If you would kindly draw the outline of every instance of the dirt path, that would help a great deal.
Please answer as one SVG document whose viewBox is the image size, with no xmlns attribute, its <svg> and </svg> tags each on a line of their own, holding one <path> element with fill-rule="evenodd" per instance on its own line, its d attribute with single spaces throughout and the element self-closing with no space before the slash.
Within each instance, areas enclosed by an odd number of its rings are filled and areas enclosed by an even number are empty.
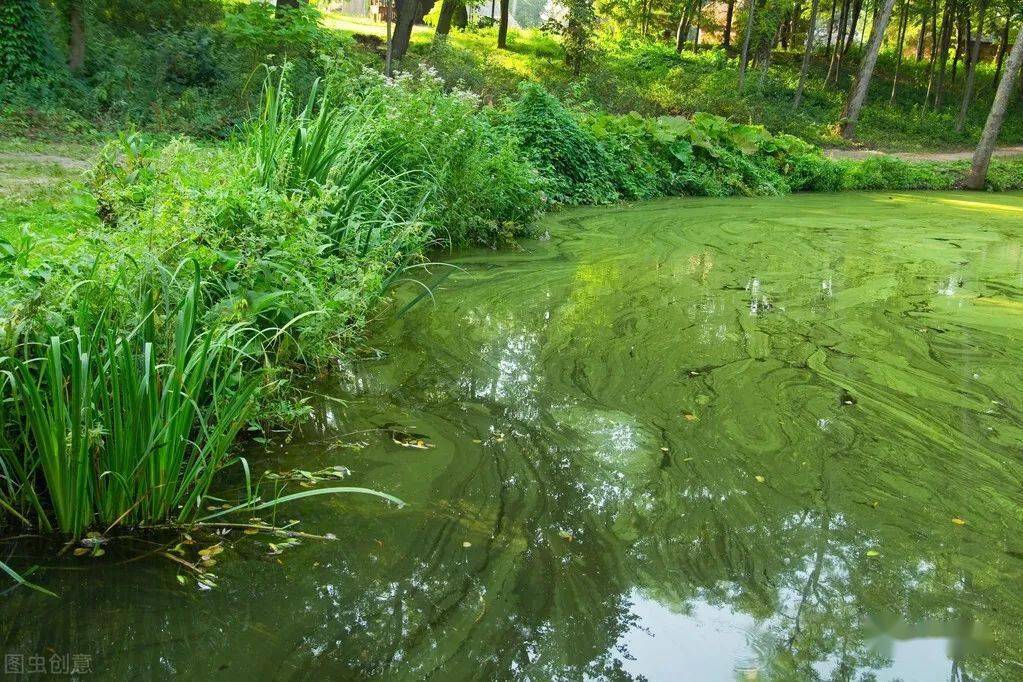
<svg viewBox="0 0 1023 682">
<path fill-rule="evenodd" d="M 973 153 L 972 149 L 957 151 L 935 152 L 896 152 L 888 153 L 874 150 L 858 149 L 826 149 L 825 153 L 829 158 L 850 159 L 863 159 L 886 154 L 907 161 L 929 161 L 938 162 L 971 160 Z M 1023 156 L 1023 146 L 1008 146 L 996 149 L 994 155 L 1002 157 Z"/>
<path fill-rule="evenodd" d="M 0 148 L 0 198 L 24 198 L 34 194 L 38 191 L 54 188 L 62 181 L 77 179 L 92 165 L 91 159 L 96 155 L 95 147 L 67 145 L 54 145 L 52 149 L 38 149 L 36 145 L 2 144 Z"/>
</svg>

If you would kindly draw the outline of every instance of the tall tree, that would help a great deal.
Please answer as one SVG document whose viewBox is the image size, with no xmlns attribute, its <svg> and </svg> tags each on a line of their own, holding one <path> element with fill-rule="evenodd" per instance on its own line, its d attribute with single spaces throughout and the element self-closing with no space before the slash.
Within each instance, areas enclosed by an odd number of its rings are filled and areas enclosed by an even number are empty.
<svg viewBox="0 0 1023 682">
<path fill-rule="evenodd" d="M 872 31 L 870 40 L 862 60 L 859 73 L 854 84 L 844 115 L 844 123 L 842 129 L 842 136 L 847 139 L 853 138 L 855 134 L 855 129 L 861 110 L 866 98 L 870 82 L 884 35 L 886 29 L 891 17 L 895 0 L 884 0 L 884 4 L 880 9 Z"/>
<path fill-rule="evenodd" d="M 998 84 L 1000 77 L 1005 55 L 1008 49 L 1010 28 L 1011 24 L 1011 12 L 1007 12 L 999 48 L 996 59 L 996 68 L 993 82 Z"/>
<path fill-rule="evenodd" d="M 695 32 L 693 42 L 693 51 L 696 52 L 699 46 L 701 13 L 702 12 L 703 0 L 697 0 L 692 23 L 695 28 Z"/>
<path fill-rule="evenodd" d="M 509 19 L 510 0 L 500 0 L 500 17 L 498 30 L 497 47 L 503 49 L 507 49 L 507 39 Z"/>
<path fill-rule="evenodd" d="M 561 32 L 566 61 L 574 74 L 579 75 L 583 65 L 589 57 L 592 49 L 592 37 L 596 21 L 596 17 L 593 0 L 566 0 L 565 4 L 567 9 L 564 24 Z"/>
<path fill-rule="evenodd" d="M 452 20 L 460 3 L 464 7 L 464 0 L 443 0 L 441 7 L 435 32 L 435 36 L 447 36 L 451 30 Z"/>
<path fill-rule="evenodd" d="M 955 129 L 958 134 L 963 131 L 975 85 L 976 67 L 980 57 L 980 47 L 983 35 L 984 18 L 987 8 L 987 0 L 979 0 L 977 28 L 970 54 L 969 62 L 961 105 L 955 124 Z"/>
<path fill-rule="evenodd" d="M 688 5 L 683 6 L 681 15 L 676 30 L 676 35 L 675 48 L 677 53 L 681 53 L 683 51 L 686 38 L 688 34 L 687 22 L 688 16 Z"/>
<path fill-rule="evenodd" d="M 970 173 L 963 185 L 969 189 L 980 190 L 984 188 L 988 169 L 1001 127 L 1011 98 L 1015 80 L 1023 64 L 1023 28 L 1017 34 L 1014 44 L 1007 60 L 1006 67 L 999 83 L 991 109 L 978 145 L 973 156 Z"/>
<path fill-rule="evenodd" d="M 842 52 L 843 59 L 851 47 L 855 37 L 857 24 L 862 10 L 863 4 L 862 0 L 854 0 L 852 10 L 851 18 L 849 22 L 849 28 L 845 46 Z"/>
<path fill-rule="evenodd" d="M 793 103 L 793 108 L 798 108 L 802 98 L 813 49 L 814 39 L 816 28 L 816 24 L 819 7 L 819 0 L 812 0 L 810 14 L 809 22 L 799 79 Z"/>
<path fill-rule="evenodd" d="M 400 61 L 405 55 L 409 45 L 417 7 L 418 0 L 396 0 L 396 12 L 394 32 L 390 40 L 391 54 L 391 59 Z"/>
<path fill-rule="evenodd" d="M 835 26 L 836 8 L 837 0 L 832 0 L 826 42 L 825 57 L 825 61 L 829 61 L 831 52 L 833 34 Z"/>
<path fill-rule="evenodd" d="M 843 0 L 834 47 L 829 64 L 829 69 L 825 81 L 826 84 L 832 81 L 833 78 L 837 82 L 840 60 L 844 43 L 850 7 L 850 0 Z"/>
<path fill-rule="evenodd" d="M 748 6 L 743 43 L 741 51 L 739 69 L 739 79 L 738 84 L 740 92 L 744 89 L 746 71 L 748 66 L 749 54 L 749 50 L 755 18 L 756 0 L 748 0 Z"/>
<path fill-rule="evenodd" d="M 731 46 L 731 37 L 735 0 L 728 0 L 727 3 L 725 24 L 723 29 L 724 33 L 723 34 L 722 47 L 727 51 Z"/>
<path fill-rule="evenodd" d="M 916 56 L 916 61 L 920 62 L 923 58 L 929 13 L 929 11 L 925 8 L 921 15 L 920 29 L 918 37 Z"/>
<path fill-rule="evenodd" d="M 897 53 L 890 97 L 890 104 L 895 102 L 899 73 L 902 62 L 904 58 L 905 46 L 905 39 L 908 27 L 909 13 L 909 0 L 903 0 L 900 22 L 897 32 L 897 40 L 896 45 Z"/>
<path fill-rule="evenodd" d="M 945 87 L 945 77 L 948 65 L 948 58 L 955 19 L 956 0 L 948 0 L 945 13 L 941 40 L 939 48 L 937 76 L 934 91 L 934 98 L 933 105 L 935 110 L 940 109 L 943 102 Z"/>
<path fill-rule="evenodd" d="M 84 0 L 68 0 L 69 47 L 69 68 L 73 73 L 81 70 L 84 64 L 86 40 L 84 9 Z"/>
</svg>

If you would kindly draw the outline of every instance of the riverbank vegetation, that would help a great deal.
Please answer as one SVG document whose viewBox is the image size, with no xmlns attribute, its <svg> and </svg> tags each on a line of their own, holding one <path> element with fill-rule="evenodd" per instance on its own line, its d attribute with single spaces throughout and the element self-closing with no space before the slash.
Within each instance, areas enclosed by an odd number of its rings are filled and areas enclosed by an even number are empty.
<svg viewBox="0 0 1023 682">
<path fill-rule="evenodd" d="M 462 243 L 496 246 L 529 235 L 538 215 L 560 205 L 604 204 L 666 196 L 767 196 L 802 191 L 949 189 L 965 181 L 968 163 L 914 163 L 886 157 L 857 161 L 829 159 L 814 142 L 834 139 L 839 86 L 850 78 L 840 66 L 833 82 L 812 59 L 799 110 L 790 105 L 794 65 L 783 47 L 773 63 L 772 43 L 755 42 L 759 74 L 748 73 L 744 89 L 733 84 L 753 53 L 660 44 L 658 28 L 611 21 L 602 34 L 573 22 L 583 10 L 571 5 L 560 29 L 505 35 L 506 52 L 480 47 L 499 38 L 487 28 L 416 43 L 400 16 L 395 41 L 407 28 L 411 51 L 388 49 L 398 69 L 388 76 L 379 41 L 328 28 L 316 7 L 273 8 L 259 3 L 134 3 L 129 0 L 61 5 L 16 0 L 0 13 L 1 135 L 19 141 L 57 139 L 102 145 L 82 185 L 69 194 L 25 186 L 0 198 L 6 214 L 0 218 L 0 501 L 5 521 L 79 536 L 91 529 L 193 522 L 207 506 L 216 472 L 238 461 L 230 447 L 240 430 L 299 417 L 305 410 L 295 378 L 326 371 L 351 351 L 393 287 L 407 281 L 429 295 L 431 279 L 445 276 L 430 254 Z M 909 103 L 922 87 L 923 63 L 904 67 L 902 95 L 864 109 L 860 133 L 886 128 L 898 144 L 967 139 L 934 133 L 950 114 L 934 102 L 917 112 Z M 1023 189 L 1023 161 L 996 160 L 983 181 L 991 189 Z M 978 95 L 959 136 L 978 135 L 988 107 Z M 268 503 L 250 490 L 236 510 Z M 1010 139 L 1022 133 L 1017 116 L 1003 130 Z M 859 53 L 848 44 L 843 54 L 852 61 Z"/>
</svg>

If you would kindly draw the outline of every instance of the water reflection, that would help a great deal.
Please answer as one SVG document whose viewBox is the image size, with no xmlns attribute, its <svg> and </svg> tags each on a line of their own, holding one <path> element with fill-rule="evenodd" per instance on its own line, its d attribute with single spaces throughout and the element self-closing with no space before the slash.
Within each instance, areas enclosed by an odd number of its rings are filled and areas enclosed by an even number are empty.
<svg viewBox="0 0 1023 682">
<path fill-rule="evenodd" d="M 449 278 L 434 307 L 421 307 L 378 332 L 373 344 L 386 352 L 318 390 L 344 396 L 346 405 L 326 400 L 299 438 L 273 445 L 264 466 L 315 468 L 340 464 L 355 472 L 353 483 L 386 490 L 410 503 L 399 511 L 363 500 L 318 498 L 287 509 L 308 528 L 337 533 L 340 543 L 308 543 L 273 560 L 251 539 L 236 537 L 222 564 L 220 589 L 199 595 L 180 588 L 162 562 L 146 561 L 84 572 L 48 571 L 45 582 L 65 595 L 57 604 L 22 590 L 5 596 L 2 641 L 8 650 L 76 649 L 97 654 L 96 667 L 112 677 L 148 676 L 425 679 L 938 679 L 1015 679 L 1023 656 L 1023 561 L 1019 394 L 1023 319 L 981 299 L 1020 303 L 1018 221 L 1013 213 L 879 195 L 850 195 L 837 218 L 832 197 L 792 197 L 776 201 L 663 202 L 627 209 L 577 212 L 551 222 L 551 239 L 517 252 L 467 252 L 458 258 L 469 274 Z M 949 271 L 961 273 L 958 310 L 939 304 Z M 390 434 L 415 433 L 435 447 L 405 449 Z M 920 240 L 928 228 L 956 242 Z M 957 210 L 969 211 L 969 226 L 955 229 Z"/>
</svg>

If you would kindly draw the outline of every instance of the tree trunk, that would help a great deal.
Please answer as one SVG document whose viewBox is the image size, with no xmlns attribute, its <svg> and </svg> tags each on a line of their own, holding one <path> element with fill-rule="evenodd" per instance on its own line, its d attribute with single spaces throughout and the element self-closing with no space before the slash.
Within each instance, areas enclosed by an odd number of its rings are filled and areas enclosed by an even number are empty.
<svg viewBox="0 0 1023 682">
<path fill-rule="evenodd" d="M 799 22 L 802 16 L 803 9 L 801 0 L 797 0 L 794 7 L 789 25 L 789 36 L 794 48 L 796 43 L 796 38 L 798 34 L 799 26 Z"/>
<path fill-rule="evenodd" d="M 832 0 L 829 23 L 828 24 L 828 32 L 826 41 L 825 60 L 826 62 L 830 60 L 833 34 L 835 26 L 835 19 L 837 0 Z"/>
<path fill-rule="evenodd" d="M 812 53 L 816 23 L 819 6 L 819 0 L 812 0 L 809 23 L 808 28 L 800 74 L 793 104 L 793 108 L 798 108 L 802 98 Z"/>
<path fill-rule="evenodd" d="M 500 0 L 500 18 L 498 30 L 497 47 L 501 49 L 507 49 L 507 39 L 509 20 L 510 0 Z"/>
<path fill-rule="evenodd" d="M 1004 57 L 1008 49 L 1010 27 L 1011 25 L 1011 12 L 1009 12 L 1006 17 L 999 49 L 996 60 L 996 69 L 993 81 L 996 85 L 999 81 L 1003 65 Z"/>
<path fill-rule="evenodd" d="M 676 43 L 675 48 L 677 53 L 681 53 L 684 48 L 684 44 L 688 33 L 687 28 L 688 6 L 682 8 L 682 13 L 676 31 Z"/>
<path fill-rule="evenodd" d="M 920 31 L 918 39 L 916 54 L 916 61 L 918 62 L 922 61 L 924 50 L 928 16 L 928 12 L 922 12 L 920 27 Z"/>
<path fill-rule="evenodd" d="M 410 41 L 418 0 L 396 0 L 396 15 L 394 32 L 390 42 L 392 60 L 401 60 L 406 54 Z"/>
<path fill-rule="evenodd" d="M 844 43 L 850 5 L 850 0 L 844 0 L 839 19 L 838 30 L 825 82 L 826 84 L 832 80 L 832 77 L 837 83 L 838 67 L 842 50 Z"/>
<path fill-rule="evenodd" d="M 870 40 L 860 66 L 860 71 L 854 84 L 851 96 L 845 112 L 845 120 L 842 130 L 842 136 L 847 139 L 852 139 L 855 134 L 855 128 L 859 115 L 866 98 L 872 74 L 886 29 L 891 17 L 895 0 L 884 0 L 884 4 L 880 10 L 872 31 Z"/>
<path fill-rule="evenodd" d="M 292 9 L 298 9 L 301 0 L 276 0 L 275 16 L 278 18 L 285 16 L 286 12 Z"/>
<path fill-rule="evenodd" d="M 1010 101 L 1015 80 L 1023 62 L 1023 30 L 1020 29 L 1008 58 L 1004 75 L 999 83 L 987 121 L 979 143 L 974 154 L 970 173 L 963 185 L 969 189 L 980 190 L 984 188 L 987 173 L 993 151 Z"/>
<path fill-rule="evenodd" d="M 459 3 L 454 12 L 452 19 L 452 25 L 457 28 L 465 30 L 468 25 L 469 16 L 467 7 L 464 3 Z"/>
<path fill-rule="evenodd" d="M 86 38 L 83 5 L 84 0 L 70 0 L 68 8 L 69 34 L 69 68 L 73 73 L 81 70 L 84 64 L 85 52 L 85 42 Z"/>
<path fill-rule="evenodd" d="M 948 55 L 950 47 L 955 14 L 955 0 L 949 0 L 943 22 L 943 27 L 941 43 L 939 47 L 939 66 L 937 79 L 935 89 L 935 95 L 933 105 L 935 110 L 940 109 L 943 103 L 943 99 L 945 86 L 944 82 L 948 64 Z"/>
<path fill-rule="evenodd" d="M 857 23 L 862 10 L 863 0 L 855 0 L 853 5 L 851 21 L 849 23 L 849 27 L 848 34 L 845 46 L 842 52 L 842 56 L 844 57 L 850 48 L 855 38 Z"/>
<path fill-rule="evenodd" d="M 962 134 L 964 127 L 975 85 L 976 67 L 979 60 L 981 43 L 983 35 L 984 17 L 987 7 L 988 0 L 980 0 L 977 29 L 970 54 L 970 59 L 967 71 L 964 91 L 959 113 L 956 120 L 955 131 Z"/>
<path fill-rule="evenodd" d="M 740 93 L 744 87 L 746 70 L 748 65 L 749 50 L 755 16 L 756 0 L 748 0 L 748 11 L 744 36 L 740 59 L 739 72 L 739 87 Z"/>
<path fill-rule="evenodd" d="M 436 36 L 448 36 L 455 12 L 459 3 L 462 2 L 464 7 L 464 0 L 443 0 L 435 33 Z"/>
<path fill-rule="evenodd" d="M 731 46 L 731 35 L 735 0 L 728 0 L 722 45 L 725 50 L 728 50 Z"/>
<path fill-rule="evenodd" d="M 693 50 L 694 52 L 698 51 L 700 32 L 700 22 L 703 0 L 697 0 L 697 3 L 692 23 L 695 27 L 695 33 L 693 43 Z"/>
<path fill-rule="evenodd" d="M 901 21 L 897 33 L 897 59 L 894 71 L 890 99 L 890 103 L 894 104 L 896 96 L 899 72 L 904 57 L 905 45 L 905 39 L 908 27 L 909 11 L 908 0 L 903 0 Z"/>
<path fill-rule="evenodd" d="M 964 37 L 967 42 L 969 39 L 969 29 L 968 24 L 964 29 L 963 17 L 961 11 L 956 26 L 956 35 L 955 50 L 951 70 L 951 83 L 955 84 L 959 63 L 963 57 L 963 53 L 968 47 L 968 42 L 964 43 Z"/>
<path fill-rule="evenodd" d="M 648 31 L 649 17 L 649 12 L 650 0 L 644 0 L 642 6 L 641 29 L 641 34 L 645 37 Z"/>
</svg>

